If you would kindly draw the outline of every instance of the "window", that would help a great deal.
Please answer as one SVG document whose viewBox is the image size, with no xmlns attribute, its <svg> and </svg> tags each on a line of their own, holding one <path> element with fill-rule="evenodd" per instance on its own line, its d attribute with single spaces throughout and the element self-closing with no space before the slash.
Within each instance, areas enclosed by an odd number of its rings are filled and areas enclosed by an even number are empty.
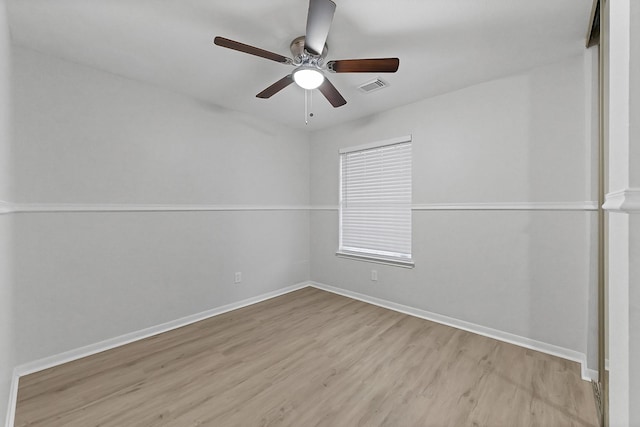
<svg viewBox="0 0 640 427">
<path fill-rule="evenodd" d="M 339 225 L 339 247 L 337 255 L 409 267 L 413 266 L 411 251 L 411 195 L 412 191 L 411 170 L 411 135 L 391 140 L 340 150 L 340 190 Z"/>
</svg>

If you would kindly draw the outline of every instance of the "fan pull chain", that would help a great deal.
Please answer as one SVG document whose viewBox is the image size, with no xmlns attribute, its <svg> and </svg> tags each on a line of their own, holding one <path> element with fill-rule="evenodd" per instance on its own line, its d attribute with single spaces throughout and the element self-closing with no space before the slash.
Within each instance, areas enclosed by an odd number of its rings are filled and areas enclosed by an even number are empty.
<svg viewBox="0 0 640 427">
<path fill-rule="evenodd" d="M 313 90 L 305 90 L 305 123 L 307 126 L 309 122 L 309 118 L 312 118 L 314 115 L 312 111 Z"/>
<path fill-rule="evenodd" d="M 308 100 L 309 90 L 305 90 L 305 113 L 304 111 L 305 117 L 305 124 L 308 125 Z"/>
</svg>

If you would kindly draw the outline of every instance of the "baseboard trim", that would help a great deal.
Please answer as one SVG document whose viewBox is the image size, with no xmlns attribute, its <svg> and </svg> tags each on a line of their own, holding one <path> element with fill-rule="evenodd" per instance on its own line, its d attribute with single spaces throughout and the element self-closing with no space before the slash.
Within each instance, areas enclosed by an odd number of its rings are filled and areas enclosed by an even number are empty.
<svg viewBox="0 0 640 427">
<path fill-rule="evenodd" d="M 598 382 L 599 380 L 599 375 L 597 370 L 591 369 L 587 369 L 587 375 L 594 381 Z M 609 359 L 605 359 L 605 362 L 604 367 L 606 372 L 609 372 Z"/>
<path fill-rule="evenodd" d="M 431 321 L 515 345 L 559 357 L 579 363 L 581 367 L 581 378 L 588 381 L 598 378 L 597 372 L 587 368 L 586 358 L 585 354 L 558 346 L 487 327 L 435 313 L 400 304 L 336 287 L 316 282 L 310 282 L 310 286 L 316 288 L 385 308 L 405 314 Z"/>
<path fill-rule="evenodd" d="M 14 369 L 11 382 L 9 394 L 9 398 L 6 419 L 5 423 L 6 427 L 14 427 L 15 421 L 15 412 L 17 403 L 17 399 L 19 380 L 19 375 L 16 369 Z"/>
<path fill-rule="evenodd" d="M 443 315 L 400 304 L 313 281 L 301 283 L 223 306 L 109 339 L 55 355 L 17 366 L 14 372 L 16 378 L 43 370 L 156 335 L 228 312 L 280 296 L 309 286 L 420 318 L 432 321 L 498 340 L 570 360 L 580 363 L 583 380 L 597 379 L 597 371 L 586 368 L 586 357 L 583 353 L 491 328 Z"/>
<path fill-rule="evenodd" d="M 297 284 L 185 317 L 102 341 L 72 350 L 24 364 L 15 367 L 11 384 L 6 421 L 6 427 L 14 427 L 19 380 L 21 376 L 37 372 L 153 336 L 228 312 L 274 298 L 303 288 L 310 287 L 340 295 L 412 316 L 424 319 L 540 352 L 580 363 L 582 379 L 589 381 L 598 379 L 597 371 L 586 368 L 586 357 L 583 353 L 498 330 L 427 311 L 313 281 Z"/>
<path fill-rule="evenodd" d="M 185 326 L 231 311 L 261 302 L 307 287 L 309 282 L 303 282 L 298 284 L 280 289 L 202 312 L 187 316 L 161 324 L 115 337 L 82 347 L 20 365 L 15 368 L 16 375 L 22 376 L 37 372 L 66 363 L 153 336 Z"/>
</svg>

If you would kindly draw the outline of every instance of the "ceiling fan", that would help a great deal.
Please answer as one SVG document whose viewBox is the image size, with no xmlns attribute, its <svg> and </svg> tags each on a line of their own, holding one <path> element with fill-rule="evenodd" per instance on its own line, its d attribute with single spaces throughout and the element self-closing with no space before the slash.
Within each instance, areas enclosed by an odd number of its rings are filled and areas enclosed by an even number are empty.
<svg viewBox="0 0 640 427">
<path fill-rule="evenodd" d="M 318 89 L 330 103 L 334 107 L 339 107 L 348 103 L 341 94 L 325 76 L 323 72 L 342 73 L 391 73 L 396 72 L 399 66 L 399 58 L 356 59 L 324 61 L 328 51 L 326 41 L 335 11 L 336 5 L 332 0 L 310 0 L 307 18 L 306 35 L 295 38 L 291 43 L 290 48 L 293 59 L 259 48 L 222 37 L 215 37 L 214 41 L 216 45 L 246 53 L 295 67 L 294 71 L 256 95 L 259 98 L 267 99 L 295 82 L 301 87 L 307 90 Z"/>
</svg>

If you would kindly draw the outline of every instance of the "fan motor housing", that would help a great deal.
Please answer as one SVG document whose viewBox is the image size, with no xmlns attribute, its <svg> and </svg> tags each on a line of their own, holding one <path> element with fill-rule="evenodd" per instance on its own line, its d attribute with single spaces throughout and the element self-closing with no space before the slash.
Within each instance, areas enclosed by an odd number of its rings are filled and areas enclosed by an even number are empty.
<svg viewBox="0 0 640 427">
<path fill-rule="evenodd" d="M 305 36 L 299 36 L 292 41 L 290 47 L 291 52 L 294 59 L 294 62 L 299 64 L 307 62 L 314 62 L 318 63 L 327 56 L 328 52 L 328 48 L 326 42 L 321 55 L 315 55 L 305 50 Z M 309 61 L 310 58 L 316 61 Z"/>
</svg>

